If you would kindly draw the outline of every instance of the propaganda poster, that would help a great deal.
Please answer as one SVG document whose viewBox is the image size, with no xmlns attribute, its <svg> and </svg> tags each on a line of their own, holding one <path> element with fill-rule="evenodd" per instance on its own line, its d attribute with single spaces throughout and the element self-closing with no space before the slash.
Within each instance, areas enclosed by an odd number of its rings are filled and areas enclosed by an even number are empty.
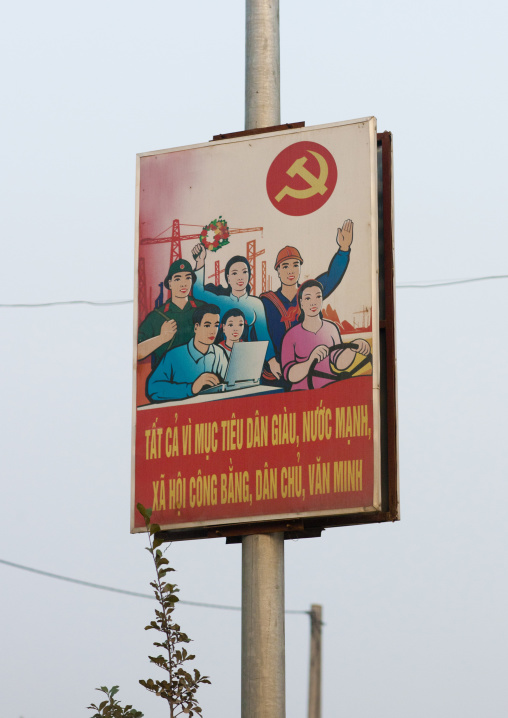
<svg viewBox="0 0 508 718">
<path fill-rule="evenodd" d="M 135 509 L 137 502 L 153 509 L 153 519 L 165 529 L 231 525 L 294 517 L 321 517 L 380 509 L 379 427 L 379 342 L 378 338 L 376 121 L 369 118 L 343 123 L 255 135 L 138 155 L 137 181 L 133 467 L 131 530 L 144 530 L 144 522 Z"/>
</svg>

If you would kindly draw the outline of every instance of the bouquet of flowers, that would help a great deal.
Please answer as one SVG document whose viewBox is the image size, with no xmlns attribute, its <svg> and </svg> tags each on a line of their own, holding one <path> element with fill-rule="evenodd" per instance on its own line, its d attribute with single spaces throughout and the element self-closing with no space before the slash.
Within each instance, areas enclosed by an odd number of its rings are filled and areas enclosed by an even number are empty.
<svg viewBox="0 0 508 718">
<path fill-rule="evenodd" d="M 227 221 L 220 216 L 219 218 L 214 220 L 204 227 L 203 228 L 200 234 L 200 241 L 207 250 L 214 252 L 226 245 L 229 244 L 229 239 L 230 234 Z"/>
</svg>

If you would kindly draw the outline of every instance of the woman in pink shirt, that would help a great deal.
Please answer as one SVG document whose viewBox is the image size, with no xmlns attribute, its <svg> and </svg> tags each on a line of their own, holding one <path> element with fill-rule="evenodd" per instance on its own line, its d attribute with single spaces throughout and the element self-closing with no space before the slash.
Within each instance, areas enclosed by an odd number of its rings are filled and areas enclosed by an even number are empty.
<svg viewBox="0 0 508 718">
<path fill-rule="evenodd" d="M 333 322 L 323 319 L 322 311 L 323 295 L 323 286 L 316 280 L 308 280 L 301 285 L 298 293 L 299 323 L 287 332 L 282 342 L 281 361 L 284 377 L 292 383 L 291 391 L 308 389 L 307 377 L 311 366 L 317 359 L 316 370 L 331 375 L 331 362 L 338 371 L 346 369 L 354 362 L 356 352 L 366 356 L 370 353 L 370 345 L 365 339 L 356 339 L 352 347 L 339 348 L 330 352 L 330 348 L 343 342 L 338 329 Z M 320 388 L 334 381 L 334 379 L 316 376 L 313 380 L 314 388 Z"/>
</svg>

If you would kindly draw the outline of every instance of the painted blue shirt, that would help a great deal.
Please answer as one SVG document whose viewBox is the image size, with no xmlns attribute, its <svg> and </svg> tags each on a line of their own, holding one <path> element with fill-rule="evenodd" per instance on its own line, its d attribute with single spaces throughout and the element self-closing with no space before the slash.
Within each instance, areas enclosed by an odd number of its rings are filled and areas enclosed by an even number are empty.
<svg viewBox="0 0 508 718">
<path fill-rule="evenodd" d="M 334 254 L 327 271 L 323 273 L 316 278 L 323 286 L 323 299 L 327 298 L 336 288 L 342 279 L 348 266 L 350 257 L 350 251 L 339 250 Z M 279 310 L 264 293 L 260 298 L 263 303 L 269 331 L 275 351 L 275 355 L 280 364 L 282 342 L 287 330 L 286 325 Z M 292 301 L 288 299 L 282 294 L 281 287 L 275 293 L 287 312 L 292 307 L 297 307 L 297 300 L 296 295 Z M 297 318 L 297 314 L 291 322 L 290 328 L 294 327 L 298 323 Z"/>
<path fill-rule="evenodd" d="M 217 345 L 210 345 L 206 354 L 203 354 L 195 348 L 193 338 L 188 343 L 167 352 L 162 359 L 147 381 L 147 394 L 151 401 L 165 401 L 180 400 L 193 396 L 192 387 L 195 380 L 202 374 L 208 372 L 216 374 L 220 379 L 224 379 L 228 363 L 228 359 L 223 349 Z"/>
<path fill-rule="evenodd" d="M 226 311 L 235 308 L 239 309 L 243 312 L 246 321 L 249 326 L 248 340 L 253 341 L 259 341 L 268 340 L 268 345 L 266 359 L 268 362 L 275 354 L 274 347 L 268 329 L 264 305 L 260 298 L 248 294 L 247 292 L 239 298 L 231 294 L 217 294 L 213 291 L 213 287 L 209 289 L 205 289 L 204 284 L 204 268 L 195 271 L 197 278 L 193 288 L 193 295 L 197 298 L 208 303 L 216 304 L 219 307 L 222 317 Z"/>
</svg>

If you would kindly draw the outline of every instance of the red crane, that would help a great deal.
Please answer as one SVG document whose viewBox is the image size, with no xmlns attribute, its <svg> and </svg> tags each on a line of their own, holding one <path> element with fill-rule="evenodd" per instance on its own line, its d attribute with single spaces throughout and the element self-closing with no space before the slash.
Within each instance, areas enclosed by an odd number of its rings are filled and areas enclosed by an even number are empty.
<svg viewBox="0 0 508 718">
<path fill-rule="evenodd" d="M 140 240 L 140 246 L 155 244 L 171 242 L 170 265 L 175 261 L 181 258 L 181 242 L 184 240 L 199 240 L 201 232 L 181 235 L 180 228 L 181 225 L 179 220 L 175 219 L 172 224 L 170 236 L 164 235 L 169 227 L 164 230 L 161 234 L 153 238 L 145 238 Z M 255 263 L 256 257 L 264 253 L 264 249 L 256 253 L 256 239 L 247 243 L 247 258 L 251 267 L 251 279 L 252 293 L 255 294 L 255 275 L 256 277 Z M 213 279 L 216 286 L 220 285 L 220 275 L 225 271 L 220 269 L 220 262 L 216 259 L 214 269 L 214 273 L 208 277 Z M 253 227 L 249 228 L 229 228 L 230 235 L 257 231 L 262 232 L 264 227 Z M 199 227 L 202 225 L 183 225 L 191 227 Z"/>
<path fill-rule="evenodd" d="M 180 225 L 179 220 L 174 220 L 172 228 L 171 245 L 170 266 L 177 260 L 181 259 L 181 244 Z"/>
<path fill-rule="evenodd" d="M 256 252 L 256 240 L 252 240 L 247 242 L 247 259 L 251 268 L 251 279 L 250 281 L 252 294 L 256 296 L 256 258 L 261 255 L 265 253 L 265 249 Z"/>
<path fill-rule="evenodd" d="M 224 271 L 224 269 L 220 270 L 220 261 L 216 260 L 214 264 L 214 272 L 213 274 L 208 276 L 208 278 L 213 278 L 214 280 L 215 286 L 219 286 L 220 284 L 220 276 Z"/>
<path fill-rule="evenodd" d="M 171 236 L 158 236 L 154 238 L 145 238 L 140 240 L 140 246 L 171 242 L 171 263 L 181 258 L 181 241 L 194 239 L 199 241 L 200 233 L 195 233 L 183 235 L 180 234 L 180 220 L 174 219 L 172 225 L 172 231 Z M 254 227 L 250 228 L 229 228 L 230 234 L 237 234 L 258 231 L 262 232 L 263 227 Z M 183 225 L 186 226 L 193 226 L 198 227 L 201 225 Z M 165 233 L 167 230 L 163 230 Z"/>
</svg>

